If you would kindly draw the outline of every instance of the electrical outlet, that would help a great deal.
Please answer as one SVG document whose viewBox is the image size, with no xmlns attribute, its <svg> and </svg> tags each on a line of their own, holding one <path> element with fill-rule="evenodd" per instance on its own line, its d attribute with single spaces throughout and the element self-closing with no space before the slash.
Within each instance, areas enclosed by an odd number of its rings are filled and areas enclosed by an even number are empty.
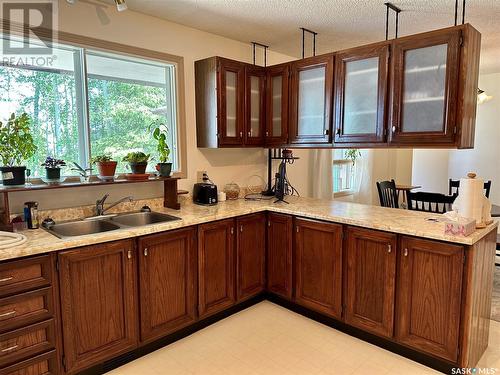
<svg viewBox="0 0 500 375">
<path fill-rule="evenodd" d="M 206 172 L 208 171 L 197 171 L 197 182 L 203 182 L 203 175 L 208 173 Z"/>
</svg>

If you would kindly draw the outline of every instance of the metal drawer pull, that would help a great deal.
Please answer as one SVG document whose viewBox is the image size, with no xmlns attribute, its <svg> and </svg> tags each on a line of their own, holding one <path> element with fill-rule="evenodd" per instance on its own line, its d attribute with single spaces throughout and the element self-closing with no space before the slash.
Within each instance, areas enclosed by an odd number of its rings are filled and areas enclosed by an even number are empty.
<svg viewBox="0 0 500 375">
<path fill-rule="evenodd" d="M 1 350 L 1 353 L 5 353 L 9 352 L 14 351 L 18 348 L 18 345 L 14 345 L 12 346 Z"/>
<path fill-rule="evenodd" d="M 396 131 L 396 126 L 393 126 L 392 128 L 392 132 L 395 133 Z"/>
<path fill-rule="evenodd" d="M 232 234 L 234 234 L 234 227 L 231 227 L 230 232 Z"/>
<path fill-rule="evenodd" d="M 0 283 L 9 281 L 13 279 L 15 277 L 10 276 L 8 277 L 7 277 L 0 279 Z"/>
<path fill-rule="evenodd" d="M 243 132 L 240 132 L 240 138 L 244 137 L 243 136 Z"/>
<path fill-rule="evenodd" d="M 388 253 L 391 253 L 392 252 L 392 248 L 391 244 L 388 244 L 388 248 L 387 249 Z"/>
<path fill-rule="evenodd" d="M 268 227 L 271 227 L 271 222 L 269 220 L 267 224 L 268 224 Z"/>
<path fill-rule="evenodd" d="M 4 318 L 9 317 L 15 315 L 16 315 L 16 311 L 14 310 L 4 313 L 0 314 L 0 318 Z"/>
<path fill-rule="evenodd" d="M 406 247 L 404 250 L 404 256 L 407 257 L 408 255 L 408 250 Z"/>
<path fill-rule="evenodd" d="M 143 252 L 144 256 L 148 256 L 148 248 L 144 248 Z"/>
</svg>

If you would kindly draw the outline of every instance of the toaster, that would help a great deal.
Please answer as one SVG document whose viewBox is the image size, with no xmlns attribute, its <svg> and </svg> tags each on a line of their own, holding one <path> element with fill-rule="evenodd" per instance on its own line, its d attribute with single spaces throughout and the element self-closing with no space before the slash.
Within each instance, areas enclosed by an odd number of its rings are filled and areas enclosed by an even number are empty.
<svg viewBox="0 0 500 375">
<path fill-rule="evenodd" d="M 218 198 L 217 187 L 215 184 L 207 183 L 195 183 L 193 190 L 193 203 L 201 205 L 214 205 L 218 203 Z"/>
</svg>

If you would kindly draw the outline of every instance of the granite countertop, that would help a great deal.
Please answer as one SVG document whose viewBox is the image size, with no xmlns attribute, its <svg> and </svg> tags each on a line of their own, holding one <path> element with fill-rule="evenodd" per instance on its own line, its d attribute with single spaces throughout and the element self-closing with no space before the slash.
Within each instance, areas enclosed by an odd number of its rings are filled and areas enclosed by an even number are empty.
<svg viewBox="0 0 500 375">
<path fill-rule="evenodd" d="M 189 202 L 182 204 L 180 211 L 162 208 L 155 210 L 179 217 L 182 220 L 139 227 L 122 229 L 98 234 L 76 237 L 68 239 L 59 239 L 42 229 L 22 231 L 29 238 L 25 244 L 8 249 L 0 249 L 0 261 L 51 252 L 55 251 L 145 235 L 237 216 L 264 211 L 269 211 L 357 226 L 396 233 L 469 245 L 473 245 L 498 225 L 496 221 L 485 228 L 477 230 L 472 234 L 466 237 L 444 235 L 444 223 L 428 219 L 441 219 L 441 215 L 346 202 L 294 197 L 286 197 L 289 204 L 283 203 L 273 203 L 274 200 L 247 201 L 242 199 L 222 202 L 215 206 L 199 206 Z"/>
</svg>

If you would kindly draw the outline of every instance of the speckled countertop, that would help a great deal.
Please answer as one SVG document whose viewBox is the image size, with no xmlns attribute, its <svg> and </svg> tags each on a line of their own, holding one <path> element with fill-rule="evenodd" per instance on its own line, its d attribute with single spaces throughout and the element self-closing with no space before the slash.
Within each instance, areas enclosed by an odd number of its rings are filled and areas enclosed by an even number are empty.
<svg viewBox="0 0 500 375">
<path fill-rule="evenodd" d="M 69 239 L 60 239 L 41 229 L 22 231 L 29 238 L 25 244 L 8 249 L 0 250 L 0 261 L 34 255 L 110 241 L 140 236 L 252 213 L 266 211 L 270 211 L 352 225 L 391 232 L 469 245 L 476 243 L 499 224 L 495 222 L 483 229 L 477 230 L 468 237 L 450 236 L 444 235 L 444 226 L 442 222 L 429 221 L 429 219 L 440 219 L 440 215 L 345 202 L 293 197 L 286 197 L 289 204 L 281 203 L 273 203 L 273 200 L 250 201 L 241 200 L 222 202 L 215 206 L 208 207 L 195 205 L 189 202 L 183 203 L 180 210 L 175 210 L 160 208 L 154 210 L 177 216 L 183 220 L 132 228 L 120 229 L 99 234 L 76 237 Z"/>
</svg>

